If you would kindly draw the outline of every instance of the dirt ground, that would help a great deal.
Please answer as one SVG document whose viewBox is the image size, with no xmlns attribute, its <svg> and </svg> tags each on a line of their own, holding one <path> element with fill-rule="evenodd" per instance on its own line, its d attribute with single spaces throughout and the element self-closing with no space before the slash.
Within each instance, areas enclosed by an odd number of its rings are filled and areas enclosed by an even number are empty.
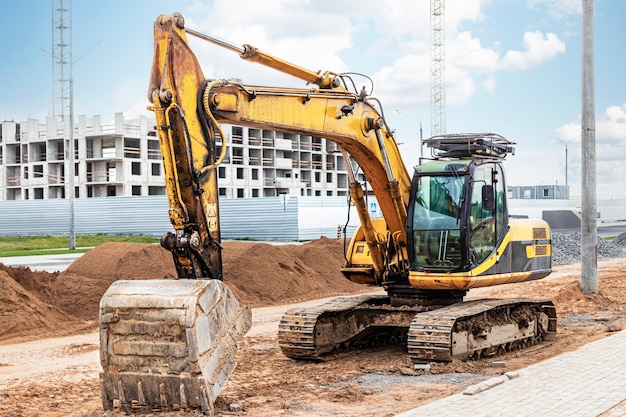
<svg viewBox="0 0 626 417">
<path fill-rule="evenodd" d="M 346 281 L 338 271 L 343 261 L 343 242 L 324 238 L 304 245 L 277 246 L 251 242 L 225 242 L 224 259 L 225 280 L 241 301 L 253 307 L 253 327 L 240 344 L 237 356 L 238 366 L 216 402 L 217 416 L 390 416 L 462 390 L 467 386 L 499 374 L 524 367 L 606 336 L 626 325 L 626 257 L 599 261 L 599 294 L 585 296 L 579 291 L 580 264 L 556 266 L 547 279 L 471 291 L 469 297 L 549 297 L 556 303 L 559 322 L 556 340 L 497 357 L 506 367 L 492 367 L 492 359 L 431 365 L 431 371 L 413 371 L 403 346 L 390 346 L 340 354 L 320 363 L 294 361 L 283 356 L 277 345 L 276 330 L 282 313 L 296 303 L 303 306 L 317 305 L 320 298 L 366 291 L 365 287 Z M 0 416 L 32 417 L 95 416 L 121 417 L 119 410 L 104 414 L 100 401 L 97 319 L 99 299 L 111 282 L 120 279 L 147 279 L 172 277 L 176 274 L 169 254 L 156 245 L 116 243 L 102 245 L 88 252 L 61 273 L 50 273 L 0 265 Z M 201 413 L 180 411 L 154 414 L 160 416 L 195 416 Z"/>
</svg>

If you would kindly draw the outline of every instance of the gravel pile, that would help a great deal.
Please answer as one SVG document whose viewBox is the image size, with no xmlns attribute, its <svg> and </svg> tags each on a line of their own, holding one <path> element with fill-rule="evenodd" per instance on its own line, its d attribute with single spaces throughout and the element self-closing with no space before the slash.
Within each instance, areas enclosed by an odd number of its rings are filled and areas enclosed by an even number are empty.
<svg viewBox="0 0 626 417">
<path fill-rule="evenodd" d="M 552 232 L 552 261 L 554 265 L 578 263 L 581 262 L 581 235 L 579 232 L 567 233 Z M 598 259 L 606 259 L 622 257 L 626 256 L 626 252 L 621 248 L 626 247 L 626 233 L 622 233 L 615 239 L 611 241 L 598 237 Z"/>
<path fill-rule="evenodd" d="M 622 248 L 626 247 L 626 233 L 621 233 L 613 240 L 614 244 Z"/>
</svg>

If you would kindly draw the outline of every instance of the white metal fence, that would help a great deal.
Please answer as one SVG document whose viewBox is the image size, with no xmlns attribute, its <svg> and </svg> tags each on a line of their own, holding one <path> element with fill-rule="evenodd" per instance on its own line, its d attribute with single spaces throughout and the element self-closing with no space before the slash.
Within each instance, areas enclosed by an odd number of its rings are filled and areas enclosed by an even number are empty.
<svg viewBox="0 0 626 417">
<path fill-rule="evenodd" d="M 221 234 L 223 239 L 239 239 L 289 241 L 299 241 L 316 239 L 322 236 L 337 237 L 338 227 L 344 228 L 350 211 L 350 223 L 347 228 L 348 236 L 352 235 L 359 223 L 355 209 L 348 206 L 346 197 L 307 197 L 282 196 L 272 198 L 220 199 Z M 123 234 L 160 236 L 171 229 L 168 214 L 167 196 L 85 198 L 75 200 L 75 234 Z M 0 201 L 0 236 L 69 235 L 69 201 L 65 199 L 49 199 L 45 200 L 28 200 Z"/>
</svg>

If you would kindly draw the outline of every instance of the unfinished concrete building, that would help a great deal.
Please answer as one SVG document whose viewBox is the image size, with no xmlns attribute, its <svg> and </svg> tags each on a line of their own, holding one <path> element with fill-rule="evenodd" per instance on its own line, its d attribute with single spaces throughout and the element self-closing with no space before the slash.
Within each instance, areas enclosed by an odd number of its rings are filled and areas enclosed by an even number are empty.
<svg viewBox="0 0 626 417">
<path fill-rule="evenodd" d="M 74 167 L 70 170 L 68 148 L 68 129 L 54 117 L 48 117 L 43 125 L 36 119 L 29 119 L 25 122 L 3 121 L 0 126 L 0 200 L 20 200 L 65 198 L 67 193 L 67 172 L 74 171 L 75 198 L 159 195 L 166 194 L 158 136 L 155 131 L 154 120 L 146 117 L 126 121 L 122 113 L 116 113 L 112 123 L 103 123 L 99 114 L 90 118 L 79 116 L 73 132 L 74 146 Z M 348 194 L 348 180 L 344 161 L 335 144 L 322 138 L 291 134 L 267 130 L 224 125 L 227 145 L 227 156 L 223 164 L 218 167 L 219 194 L 226 198 L 271 197 L 285 194 L 299 196 L 343 196 Z"/>
</svg>

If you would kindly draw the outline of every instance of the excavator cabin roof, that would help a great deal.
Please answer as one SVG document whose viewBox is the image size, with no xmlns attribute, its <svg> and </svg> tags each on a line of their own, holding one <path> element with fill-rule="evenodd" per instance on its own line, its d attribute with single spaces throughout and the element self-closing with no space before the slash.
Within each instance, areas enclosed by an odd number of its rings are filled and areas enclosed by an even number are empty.
<svg viewBox="0 0 626 417">
<path fill-rule="evenodd" d="M 504 160 L 509 153 L 514 154 L 514 149 L 512 146 L 515 142 L 510 141 L 502 136 L 494 133 L 461 133 L 457 134 L 446 134 L 434 136 L 423 141 L 431 150 L 431 156 L 435 159 L 484 158 L 495 160 Z"/>
</svg>

